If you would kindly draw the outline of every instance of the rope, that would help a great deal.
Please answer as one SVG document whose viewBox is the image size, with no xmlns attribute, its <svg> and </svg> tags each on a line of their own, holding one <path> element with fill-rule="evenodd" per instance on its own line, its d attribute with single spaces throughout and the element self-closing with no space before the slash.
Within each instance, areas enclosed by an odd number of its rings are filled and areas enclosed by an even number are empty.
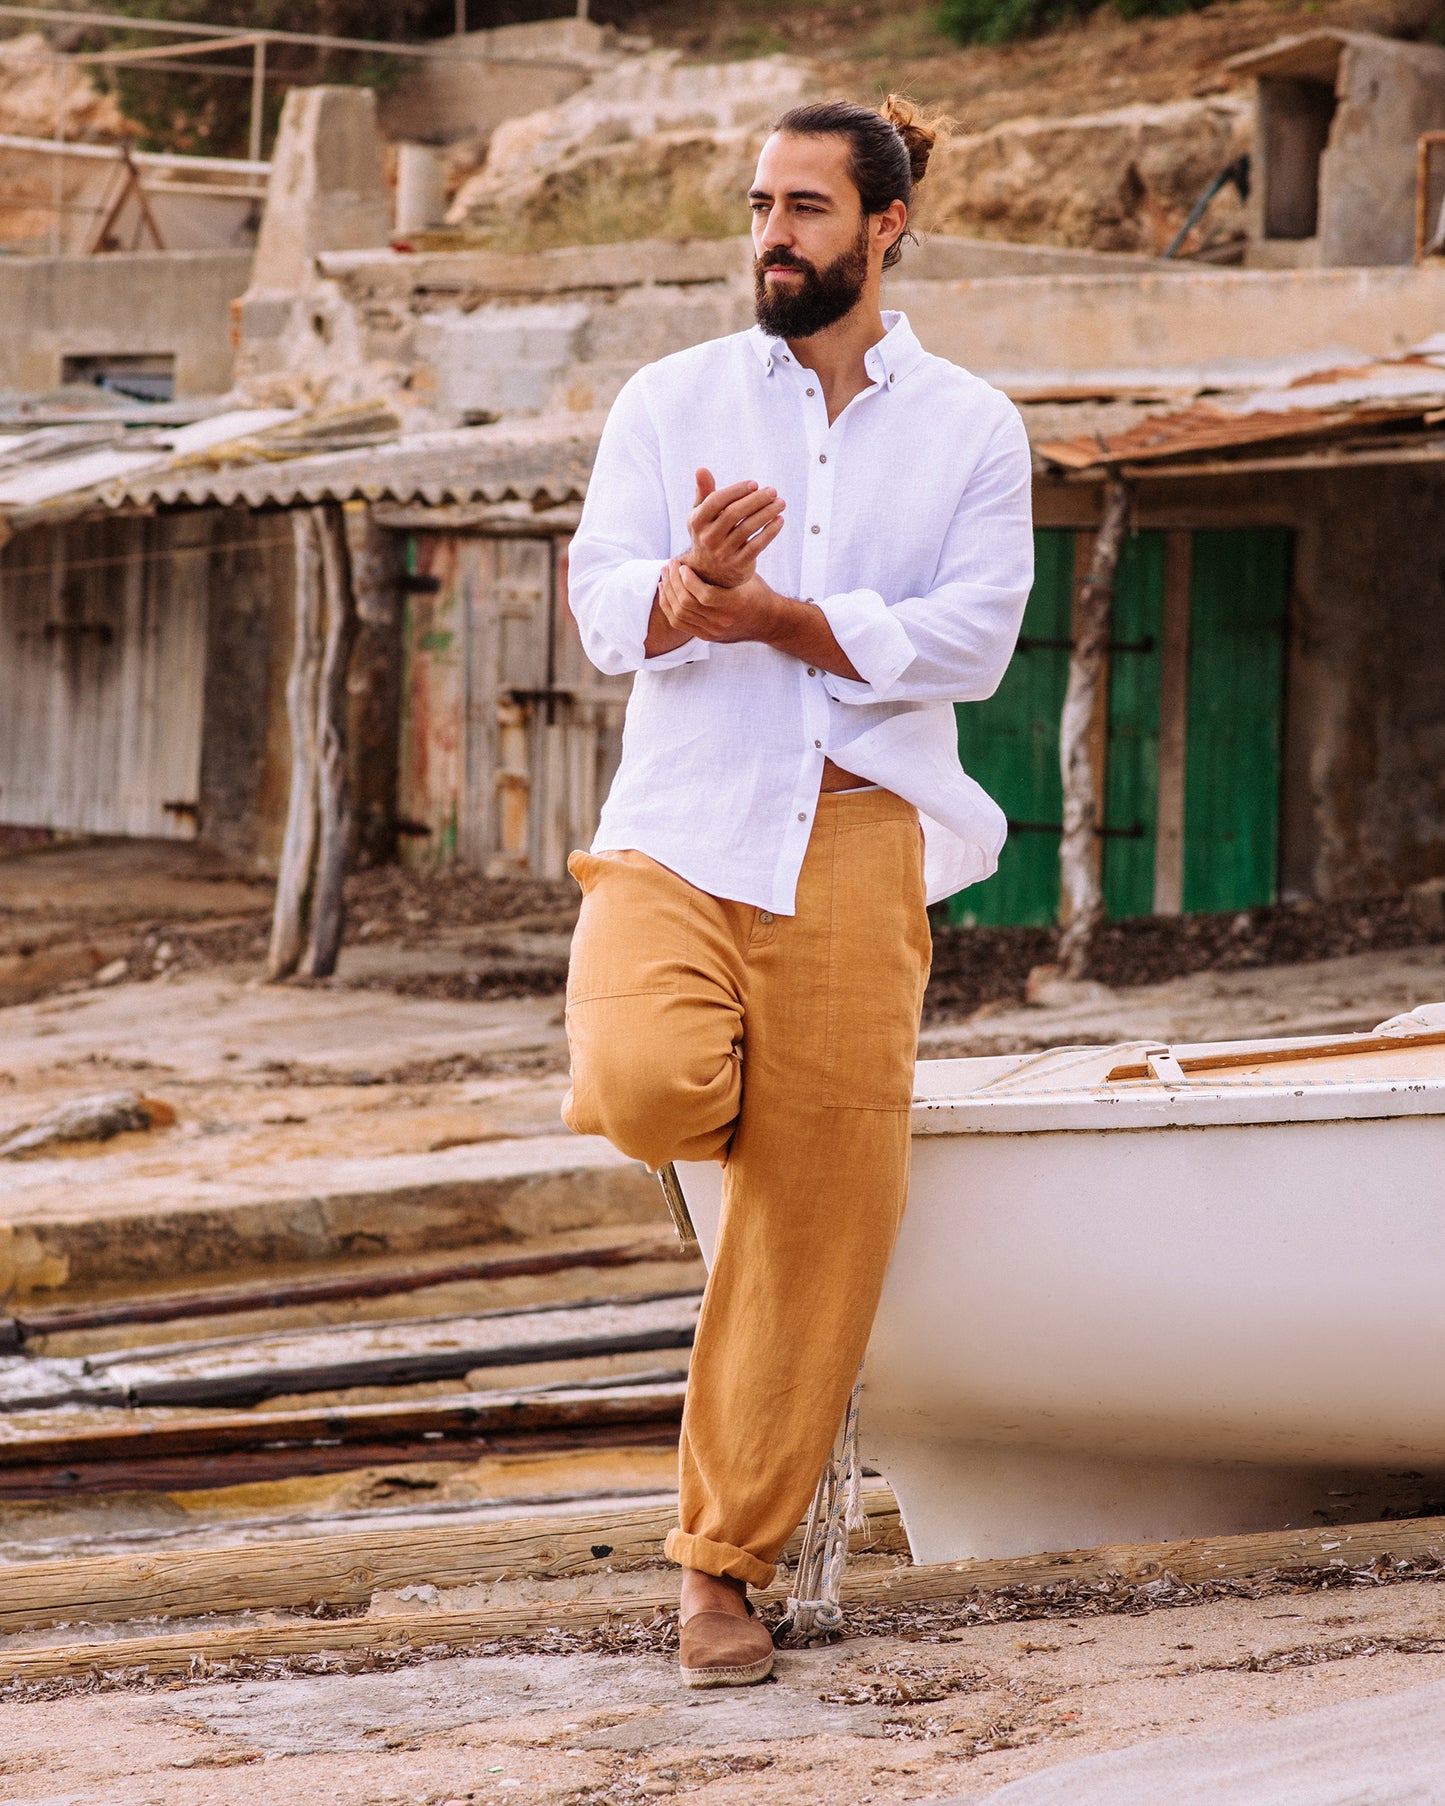
<svg viewBox="0 0 1445 1806">
<path fill-rule="evenodd" d="M 808 1513 L 794 1583 L 779 1633 L 802 1645 L 818 1643 L 838 1634 L 843 1615 L 839 1594 L 848 1554 L 848 1531 L 865 1526 L 861 1493 L 861 1466 L 858 1453 L 858 1420 L 862 1383 L 861 1370 L 849 1400 L 839 1435 L 829 1453 Z"/>
</svg>

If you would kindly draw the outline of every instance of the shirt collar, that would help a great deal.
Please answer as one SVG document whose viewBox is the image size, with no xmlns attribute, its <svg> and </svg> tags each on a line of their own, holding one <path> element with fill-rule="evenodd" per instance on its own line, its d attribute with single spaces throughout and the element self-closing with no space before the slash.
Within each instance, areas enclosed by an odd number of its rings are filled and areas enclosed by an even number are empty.
<svg viewBox="0 0 1445 1806">
<path fill-rule="evenodd" d="M 865 370 L 873 381 L 885 387 L 898 381 L 921 361 L 924 352 L 904 312 L 886 309 L 882 315 L 886 335 L 865 354 Z M 785 341 L 768 333 L 759 325 L 754 325 L 747 336 L 764 369 L 771 372 L 776 361 L 792 366 L 794 361 Z"/>
</svg>

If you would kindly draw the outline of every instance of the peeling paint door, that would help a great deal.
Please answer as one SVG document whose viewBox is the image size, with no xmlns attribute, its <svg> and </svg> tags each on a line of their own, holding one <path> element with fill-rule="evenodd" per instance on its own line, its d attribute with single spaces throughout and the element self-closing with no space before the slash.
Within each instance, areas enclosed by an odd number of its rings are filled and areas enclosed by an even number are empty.
<svg viewBox="0 0 1445 1806">
<path fill-rule="evenodd" d="M 629 681 L 599 677 L 585 659 L 566 600 L 566 542 L 552 536 L 417 534 L 409 541 L 400 810 L 410 824 L 411 857 L 423 862 L 455 859 L 489 872 L 563 877 L 569 851 L 588 842 L 618 758 Z"/>
<path fill-rule="evenodd" d="M 1182 907 L 1187 911 L 1238 910 L 1274 902 L 1277 892 L 1286 619 L 1291 576 L 1292 536 L 1281 528 L 1198 532 L 1193 537 Z"/>
<path fill-rule="evenodd" d="M 1107 916 L 1114 918 L 1148 915 L 1154 908 L 1161 699 L 1160 687 L 1166 541 L 1163 532 L 1145 532 L 1126 539 L 1119 562 L 1108 661 L 1107 721 L 1104 766 L 1101 878 Z"/>
<path fill-rule="evenodd" d="M 1059 723 L 1068 674 L 1074 570 L 1074 533 L 1041 528 L 1035 532 L 1035 577 L 1015 655 L 995 695 L 986 702 L 957 704 L 960 756 L 964 768 L 999 802 L 1009 820 L 1009 833 L 996 876 L 950 899 L 950 920 L 985 925 L 1049 925 L 1056 919 L 1059 901 L 1059 849 L 1062 797 L 1059 757 Z"/>
<path fill-rule="evenodd" d="M 0 822 L 103 834 L 188 839 L 198 832 L 210 523 L 201 513 L 164 521 L 101 519 L 19 534 L 0 557 Z"/>
<path fill-rule="evenodd" d="M 1101 880 L 1109 918 L 1149 915 L 1168 894 L 1187 911 L 1239 909 L 1270 902 L 1276 893 L 1284 651 L 1291 541 L 1288 533 L 1267 528 L 1187 533 L 1142 532 L 1126 540 L 1119 563 L 1104 705 L 1099 718 L 1099 768 L 1102 785 Z M 1058 855 L 1062 809 L 1057 730 L 1067 680 L 1076 550 L 1073 531 L 1042 529 L 1035 533 L 1036 577 L 1014 661 L 993 699 L 957 706 L 961 762 L 1004 807 L 1011 829 L 996 876 L 949 899 L 949 920 L 984 925 L 1051 925 L 1059 905 Z M 1171 541 L 1178 541 L 1182 624 L 1187 636 L 1187 680 L 1177 690 L 1165 679 L 1166 621 L 1171 582 Z M 1176 805 L 1161 853 L 1161 744 L 1182 749 L 1182 823 Z M 1185 717 L 1171 736 L 1166 707 Z M 1161 862 L 1175 865 L 1172 882 L 1161 885 Z"/>
</svg>

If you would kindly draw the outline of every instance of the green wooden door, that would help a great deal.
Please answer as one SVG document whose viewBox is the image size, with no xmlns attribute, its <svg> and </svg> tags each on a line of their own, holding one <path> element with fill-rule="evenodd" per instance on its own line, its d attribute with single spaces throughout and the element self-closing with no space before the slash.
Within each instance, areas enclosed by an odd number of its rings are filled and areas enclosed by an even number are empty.
<svg viewBox="0 0 1445 1806">
<path fill-rule="evenodd" d="M 1276 893 L 1284 647 L 1291 541 L 1286 531 L 1250 529 L 1194 533 L 1192 541 L 1191 612 L 1186 742 L 1183 907 L 1188 912 L 1240 909 L 1272 901 Z M 986 925 L 1050 925 L 1058 919 L 1058 855 L 1062 806 L 1057 733 L 1068 672 L 1074 563 L 1073 532 L 1036 531 L 1036 575 L 1014 661 L 993 699 L 957 707 L 963 766 L 1000 802 L 1011 826 L 997 875 L 949 900 L 950 921 Z M 1166 534 L 1148 531 L 1126 539 L 1120 557 L 1110 646 L 1103 814 L 1102 881 L 1107 915 L 1114 919 L 1152 914 L 1155 884 Z"/>
<path fill-rule="evenodd" d="M 1154 894 L 1166 536 L 1160 532 L 1145 532 L 1125 539 L 1118 567 L 1109 658 L 1106 760 L 1103 805 L 1102 885 L 1107 915 L 1112 919 L 1152 914 Z"/>
<path fill-rule="evenodd" d="M 1272 902 L 1276 898 L 1285 638 L 1292 541 L 1286 530 L 1252 529 L 1196 532 L 1193 541 L 1184 840 L 1183 907 L 1186 912 L 1236 910 Z"/>
<path fill-rule="evenodd" d="M 957 705 L 960 757 L 964 768 L 999 802 L 1009 820 L 1009 834 L 996 876 L 949 899 L 949 917 L 953 922 L 988 925 L 1051 925 L 1057 918 L 1059 895 L 1058 856 L 1062 800 L 1059 760 L 1059 720 L 1067 681 L 1072 611 L 1074 540 L 1073 531 L 1042 529 L 1035 531 L 1035 578 L 1015 655 L 996 694 L 986 702 Z"/>
</svg>

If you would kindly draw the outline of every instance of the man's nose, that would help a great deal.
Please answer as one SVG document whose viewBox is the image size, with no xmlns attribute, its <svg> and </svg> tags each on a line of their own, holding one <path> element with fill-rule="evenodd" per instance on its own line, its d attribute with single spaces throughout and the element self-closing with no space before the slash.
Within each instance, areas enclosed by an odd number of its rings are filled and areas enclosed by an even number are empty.
<svg viewBox="0 0 1445 1806">
<path fill-rule="evenodd" d="M 775 206 L 759 220 L 759 229 L 757 233 L 757 246 L 762 251 L 783 247 L 791 247 L 793 239 L 789 217 L 783 209 Z"/>
</svg>

